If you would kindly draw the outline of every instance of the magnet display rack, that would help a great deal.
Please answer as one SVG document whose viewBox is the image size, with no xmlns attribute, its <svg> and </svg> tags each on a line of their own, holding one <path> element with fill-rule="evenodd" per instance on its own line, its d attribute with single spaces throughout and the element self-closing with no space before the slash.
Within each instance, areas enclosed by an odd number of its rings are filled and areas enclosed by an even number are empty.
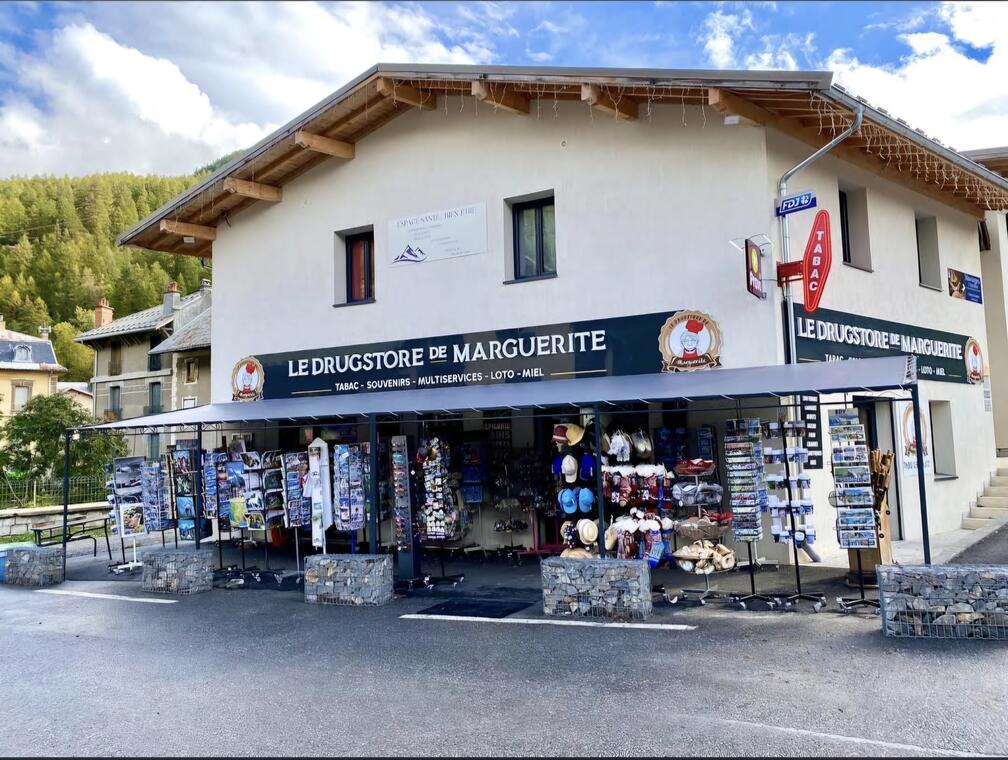
<svg viewBox="0 0 1008 760">
<path fill-rule="evenodd" d="M 878 516 L 874 507 L 875 499 L 866 436 L 856 409 L 848 408 L 829 412 L 829 422 L 832 451 L 831 457 L 835 486 L 831 501 L 837 512 L 836 526 L 837 538 L 841 547 L 856 552 L 859 597 L 837 597 L 837 604 L 841 611 L 848 613 L 859 607 L 879 610 L 879 600 L 866 598 L 862 562 L 862 549 L 878 547 Z"/>
<path fill-rule="evenodd" d="M 732 529 L 735 542 L 745 544 L 747 548 L 750 593 L 745 595 L 731 595 L 730 600 L 744 610 L 753 601 L 764 602 L 771 610 L 783 603 L 779 598 L 757 593 L 755 575 L 757 561 L 753 554 L 753 545 L 763 539 L 763 517 L 768 507 L 768 495 L 762 439 L 762 422 L 755 418 L 741 418 L 728 422 L 724 438 L 726 471 L 732 511 Z"/>
<path fill-rule="evenodd" d="M 764 450 L 765 462 L 783 466 L 783 479 L 778 479 L 778 483 L 782 484 L 786 499 L 782 503 L 779 496 L 769 501 L 774 539 L 779 542 L 788 541 L 793 551 L 796 593 L 784 598 L 784 608 L 789 609 L 800 601 L 812 602 L 813 611 L 818 612 L 826 607 L 826 597 L 820 593 L 807 593 L 802 590 L 799 551 L 804 542 L 812 543 L 815 538 L 814 527 L 806 523 L 805 517 L 813 512 L 813 502 L 805 496 L 811 482 L 803 467 L 808 455 L 807 449 L 802 446 L 805 423 L 801 420 L 786 420 L 782 415 L 776 423 L 769 423 L 766 431 L 768 439 L 778 439 L 781 444 L 780 452 L 768 448 Z"/>
</svg>

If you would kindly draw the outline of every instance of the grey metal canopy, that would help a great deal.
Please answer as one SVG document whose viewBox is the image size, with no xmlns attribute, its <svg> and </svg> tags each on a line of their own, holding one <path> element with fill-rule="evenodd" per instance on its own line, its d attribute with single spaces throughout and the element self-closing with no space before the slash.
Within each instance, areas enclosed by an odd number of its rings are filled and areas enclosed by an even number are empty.
<svg viewBox="0 0 1008 760">
<path fill-rule="evenodd" d="M 405 390 L 240 402 L 214 403 L 198 407 L 91 426 L 91 430 L 172 427 L 202 424 L 304 420 L 392 413 L 430 413 L 512 409 L 602 403 L 655 402 L 673 400 L 736 399 L 759 396 L 892 390 L 912 386 L 917 383 L 915 358 L 908 355 L 837 362 L 812 362 L 803 364 L 721 369 L 688 373 L 672 373 Z"/>
</svg>

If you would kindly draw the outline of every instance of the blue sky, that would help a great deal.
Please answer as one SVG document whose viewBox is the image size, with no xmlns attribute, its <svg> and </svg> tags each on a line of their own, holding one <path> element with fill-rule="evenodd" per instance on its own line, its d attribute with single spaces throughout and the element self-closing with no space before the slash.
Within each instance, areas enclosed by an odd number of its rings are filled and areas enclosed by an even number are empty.
<svg viewBox="0 0 1008 760">
<path fill-rule="evenodd" d="M 184 172 L 234 148 L 247 146 L 376 62 L 439 62 L 632 67 L 830 69 L 846 88 L 960 149 L 1008 144 L 1008 3 L 757 2 L 539 3 L 142 3 L 0 3 L 0 175 L 114 170 Z"/>
</svg>

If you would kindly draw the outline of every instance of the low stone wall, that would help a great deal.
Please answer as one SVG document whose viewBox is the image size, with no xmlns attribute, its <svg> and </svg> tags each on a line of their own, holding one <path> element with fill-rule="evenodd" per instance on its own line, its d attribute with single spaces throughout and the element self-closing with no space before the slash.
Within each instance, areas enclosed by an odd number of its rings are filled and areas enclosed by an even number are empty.
<svg viewBox="0 0 1008 760">
<path fill-rule="evenodd" d="M 145 550 L 141 557 L 143 565 L 142 587 L 144 591 L 184 595 L 210 591 L 213 586 L 213 553 L 207 550 L 163 548 Z"/>
<path fill-rule="evenodd" d="M 924 638 L 968 638 L 1008 640 L 1008 567 L 988 565 L 878 566 L 880 608 L 885 636 Z"/>
<path fill-rule="evenodd" d="M 4 555 L 2 559 L 4 563 L 4 582 L 11 585 L 38 587 L 54 585 L 63 582 L 63 546 L 17 546 L 6 548 L 0 546 L 0 554 Z"/>
<path fill-rule="evenodd" d="M 305 599 L 306 603 L 374 606 L 387 604 L 393 598 L 393 572 L 392 557 L 388 555 L 356 554 L 317 554 L 306 557 L 304 579 Z"/>
<path fill-rule="evenodd" d="M 51 507 L 21 508 L 0 510 L 0 537 L 17 536 L 31 532 L 33 526 L 37 524 L 62 521 L 63 506 L 49 506 Z M 71 518 L 84 516 L 86 520 L 99 519 L 107 515 L 109 511 L 109 504 L 102 502 L 97 503 L 70 505 L 68 513 Z"/>
<path fill-rule="evenodd" d="M 586 616 L 635 619 L 642 620 L 648 618 L 652 611 L 650 570 L 646 562 L 637 560 L 547 558 L 542 563 L 542 575 L 544 614 L 551 615 Z"/>
</svg>

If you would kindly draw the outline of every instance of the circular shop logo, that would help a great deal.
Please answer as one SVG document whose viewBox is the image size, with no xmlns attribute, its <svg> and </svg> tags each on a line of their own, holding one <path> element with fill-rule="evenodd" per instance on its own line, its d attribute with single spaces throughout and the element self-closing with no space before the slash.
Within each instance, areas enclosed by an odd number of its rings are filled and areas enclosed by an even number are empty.
<svg viewBox="0 0 1008 760">
<path fill-rule="evenodd" d="M 697 311 L 683 311 L 675 314 L 667 319 L 659 334 L 659 348 L 663 358 L 662 371 L 667 372 L 689 371 L 720 366 L 721 332 L 718 323 L 705 313 Z"/>
<path fill-rule="evenodd" d="M 262 391 L 265 377 L 263 368 L 259 360 L 252 356 L 248 356 L 239 361 L 235 366 L 232 373 L 233 401 L 255 401 L 263 398 Z"/>
<path fill-rule="evenodd" d="M 977 340 L 971 337 L 966 341 L 964 353 L 964 359 L 966 367 L 967 377 L 970 383 L 978 384 L 982 382 L 985 374 L 984 357 L 983 352 Z"/>
</svg>

